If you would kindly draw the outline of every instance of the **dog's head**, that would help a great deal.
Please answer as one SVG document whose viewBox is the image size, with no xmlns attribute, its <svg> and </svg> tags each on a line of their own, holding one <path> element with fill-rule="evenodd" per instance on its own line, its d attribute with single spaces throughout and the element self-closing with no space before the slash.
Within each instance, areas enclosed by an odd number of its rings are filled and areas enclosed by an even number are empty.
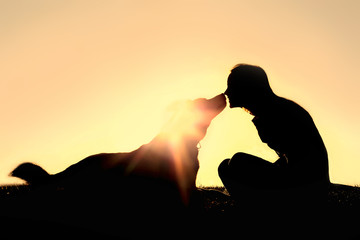
<svg viewBox="0 0 360 240">
<path fill-rule="evenodd" d="M 210 99 L 200 98 L 195 100 L 178 102 L 170 106 L 171 114 L 159 134 L 148 144 L 142 147 L 140 153 L 137 158 L 143 160 L 136 166 L 144 168 L 139 172 L 144 172 L 148 175 L 153 175 L 157 178 L 164 178 L 176 184 L 180 194 L 184 203 L 188 203 L 190 190 L 195 188 L 195 184 L 197 173 L 199 168 L 198 155 L 198 150 L 197 145 L 205 136 L 208 128 L 212 120 L 226 107 L 226 99 L 224 94 L 222 94 Z"/>
<path fill-rule="evenodd" d="M 220 94 L 210 99 L 201 98 L 193 100 L 183 101 L 172 105 L 172 115 L 169 120 L 165 125 L 162 130 L 162 132 L 169 140 L 178 141 L 180 140 L 185 141 L 195 142 L 196 144 L 204 138 L 212 120 L 220 113 L 221 113 L 226 106 L 226 99 L 224 94 Z"/>
</svg>

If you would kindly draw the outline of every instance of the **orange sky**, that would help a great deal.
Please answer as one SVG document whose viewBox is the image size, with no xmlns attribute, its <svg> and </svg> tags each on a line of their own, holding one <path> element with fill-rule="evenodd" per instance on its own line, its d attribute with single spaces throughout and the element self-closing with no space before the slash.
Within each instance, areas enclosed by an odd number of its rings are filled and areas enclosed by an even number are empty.
<svg viewBox="0 0 360 240">
<path fill-rule="evenodd" d="M 225 90 L 227 76 L 233 65 L 243 62 L 262 66 L 267 72 L 272 87 L 277 94 L 296 101 L 311 113 L 328 149 L 331 181 L 346 184 L 360 184 L 360 154 L 358 150 L 360 142 L 360 74 L 357 66 L 360 61 L 360 1 L 241 1 L 237 0 L 201 1 L 45 1 L 8 1 L 0 3 L 0 152 L 0 184 L 13 183 L 17 181 L 6 175 L 21 162 L 28 161 L 38 163 L 53 174 L 89 155 L 101 152 L 130 151 L 151 140 L 158 132 L 163 122 L 167 106 L 176 100 L 203 97 L 211 97 Z M 201 145 L 198 185 L 221 185 L 216 166 L 224 159 L 239 151 L 255 154 L 273 161 L 277 156 L 261 142 L 249 116 L 240 109 L 227 109 L 215 119 Z"/>
</svg>

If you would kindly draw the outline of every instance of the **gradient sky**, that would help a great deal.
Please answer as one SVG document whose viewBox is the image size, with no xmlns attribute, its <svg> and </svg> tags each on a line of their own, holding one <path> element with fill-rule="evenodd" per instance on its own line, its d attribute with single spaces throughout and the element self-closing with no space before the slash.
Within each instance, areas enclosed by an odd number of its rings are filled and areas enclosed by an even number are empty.
<svg viewBox="0 0 360 240">
<path fill-rule="evenodd" d="M 0 184 L 20 182 L 6 175 L 24 160 L 39 164 L 51 173 L 55 173 L 93 153 L 130 151 L 149 141 L 156 135 L 164 121 L 167 106 L 176 100 L 204 97 L 209 98 L 225 90 L 227 77 L 231 68 L 238 63 L 248 63 L 262 66 L 267 73 L 274 92 L 297 102 L 311 113 L 328 149 L 331 181 L 345 184 L 360 184 L 360 93 L 360 75 L 358 65 L 360 61 L 360 1 L 341 0 L 337 1 L 242 1 L 238 0 L 146 1 L 26 1 L 0 1 Z M 217 166 L 224 159 L 239 151 L 247 152 L 273 161 L 277 158 L 273 151 L 261 142 L 248 114 L 240 109 L 227 109 L 214 120 L 205 139 L 201 143 L 198 185 L 222 185 L 217 173 Z"/>
</svg>

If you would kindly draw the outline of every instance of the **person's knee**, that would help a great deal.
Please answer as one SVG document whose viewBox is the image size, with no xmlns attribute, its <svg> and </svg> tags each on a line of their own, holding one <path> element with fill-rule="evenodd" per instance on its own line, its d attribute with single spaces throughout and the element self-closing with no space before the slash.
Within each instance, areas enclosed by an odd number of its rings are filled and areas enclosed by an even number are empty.
<svg viewBox="0 0 360 240">
<path fill-rule="evenodd" d="M 228 171 L 230 159 L 226 159 L 222 161 L 218 167 L 218 174 L 221 179 L 223 179 L 225 175 L 226 176 L 228 173 Z"/>
<path fill-rule="evenodd" d="M 240 152 L 234 154 L 232 158 L 228 161 L 228 166 L 234 169 L 237 169 L 242 168 L 245 166 L 249 165 L 249 162 L 252 163 L 252 158 L 253 160 L 254 156 L 252 156 L 252 155 Z"/>
<path fill-rule="evenodd" d="M 232 160 L 241 160 L 248 159 L 254 156 L 251 155 L 246 153 L 240 152 L 236 152 L 238 153 L 235 153 L 231 159 Z"/>
<path fill-rule="evenodd" d="M 218 174 L 221 179 L 225 178 L 226 177 L 230 177 L 231 173 L 239 171 L 244 160 L 246 162 L 251 156 L 251 155 L 244 153 L 239 152 L 235 154 L 234 154 L 232 158 L 223 160 L 218 167 Z"/>
</svg>

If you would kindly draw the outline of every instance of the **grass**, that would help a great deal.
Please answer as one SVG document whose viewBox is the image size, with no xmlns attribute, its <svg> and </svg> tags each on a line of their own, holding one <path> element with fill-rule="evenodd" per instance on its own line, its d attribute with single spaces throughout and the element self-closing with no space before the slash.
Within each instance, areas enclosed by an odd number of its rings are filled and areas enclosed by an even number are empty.
<svg viewBox="0 0 360 240">
<path fill-rule="evenodd" d="M 233 237 L 233 234 L 241 234 L 246 239 L 249 234 L 253 234 L 254 238 L 261 237 L 266 237 L 287 238 L 292 239 L 296 236 L 301 237 L 308 238 L 310 233 L 313 238 L 324 239 L 346 239 L 360 236 L 358 229 L 360 222 L 357 217 L 360 216 L 360 188 L 356 187 L 338 184 L 332 184 L 329 190 L 328 199 L 328 205 L 325 215 L 318 216 L 314 215 L 310 212 L 306 212 L 298 216 L 288 211 L 284 216 L 275 211 L 254 213 L 249 210 L 246 214 L 247 206 L 239 211 L 237 204 L 227 192 L 225 188 L 220 186 L 203 186 L 199 187 L 197 192 L 200 203 L 195 205 L 196 208 L 201 208 L 196 215 L 193 215 L 187 220 L 192 228 L 192 234 L 196 234 L 204 239 L 211 239 L 229 237 Z M 65 238 L 69 231 L 76 229 L 71 225 L 63 222 L 60 224 L 42 220 L 38 221 L 33 224 L 29 224 L 27 220 L 18 222 L 18 218 L 15 219 L 10 217 L 10 223 L 5 224 L 7 227 L 15 225 L 22 229 L 27 227 L 27 232 L 32 232 L 35 237 L 38 233 L 39 226 L 43 226 L 51 232 L 58 231 L 59 225 L 62 229 Z M 16 208 L 18 208 L 18 203 L 13 203 L 12 199 L 19 199 L 27 196 L 34 190 L 26 185 L 14 185 L 12 186 L 0 186 L 0 206 L 3 210 L 7 208 L 6 203 L 10 203 Z M 182 236 L 188 234 L 185 230 L 170 221 L 170 224 L 166 221 L 161 224 L 153 223 L 147 231 L 139 231 L 144 234 L 140 237 L 146 237 L 153 236 L 158 238 L 157 232 L 152 229 L 161 228 L 161 233 L 164 238 L 168 238 L 165 233 L 164 226 L 171 227 L 172 231 L 177 228 L 181 228 L 183 232 Z M 107 230 L 98 231 L 95 227 L 97 223 L 88 229 L 82 226 L 80 230 L 77 229 L 78 237 L 91 236 L 101 233 L 99 237 L 104 234 Z M 139 230 L 135 229 L 130 226 L 139 226 L 144 227 L 146 224 L 141 225 L 138 221 L 140 217 L 137 216 L 132 219 L 127 219 L 124 229 L 129 229 L 130 235 Z M 50 213 L 57 205 L 46 207 Z M 30 204 L 29 208 L 44 207 L 40 204 L 34 207 L 34 206 Z M 122 224 L 117 224 L 111 227 L 114 229 L 118 228 Z M 122 235 L 126 233 L 115 230 L 116 234 Z M 124 217 L 120 212 L 118 220 Z M 46 210 L 42 214 L 48 217 Z M 98 223 L 102 223 L 105 219 L 100 219 Z M 17 227 L 15 227 L 14 232 L 19 232 Z M 318 228 L 318 226 L 324 226 L 324 228 Z M 289 234 L 295 235 L 289 238 Z M 155 221 L 153 220 L 150 215 L 150 221 Z M 107 216 L 102 213 L 102 217 Z M 27 203 L 20 202 L 22 205 Z M 173 215 L 173 219 L 177 218 Z M 84 217 L 81 221 L 87 218 Z"/>
<path fill-rule="evenodd" d="M 226 189 L 222 186 L 199 186 L 198 190 L 204 202 L 204 208 L 210 210 L 216 210 L 222 212 L 226 211 L 231 209 L 235 204 L 234 200 L 230 196 Z M 328 200 L 328 204 L 334 207 L 355 208 L 360 208 L 360 186 L 352 186 L 337 184 L 332 184 L 329 189 Z M 26 195 L 32 191 L 32 187 L 25 185 L 5 185 L 0 187 L 0 199 L 16 197 Z"/>
<path fill-rule="evenodd" d="M 333 205 L 334 206 L 352 208 L 360 208 L 360 187 L 356 186 L 352 186 L 337 184 L 332 184 L 329 191 L 329 195 L 328 200 L 329 204 Z"/>
</svg>

